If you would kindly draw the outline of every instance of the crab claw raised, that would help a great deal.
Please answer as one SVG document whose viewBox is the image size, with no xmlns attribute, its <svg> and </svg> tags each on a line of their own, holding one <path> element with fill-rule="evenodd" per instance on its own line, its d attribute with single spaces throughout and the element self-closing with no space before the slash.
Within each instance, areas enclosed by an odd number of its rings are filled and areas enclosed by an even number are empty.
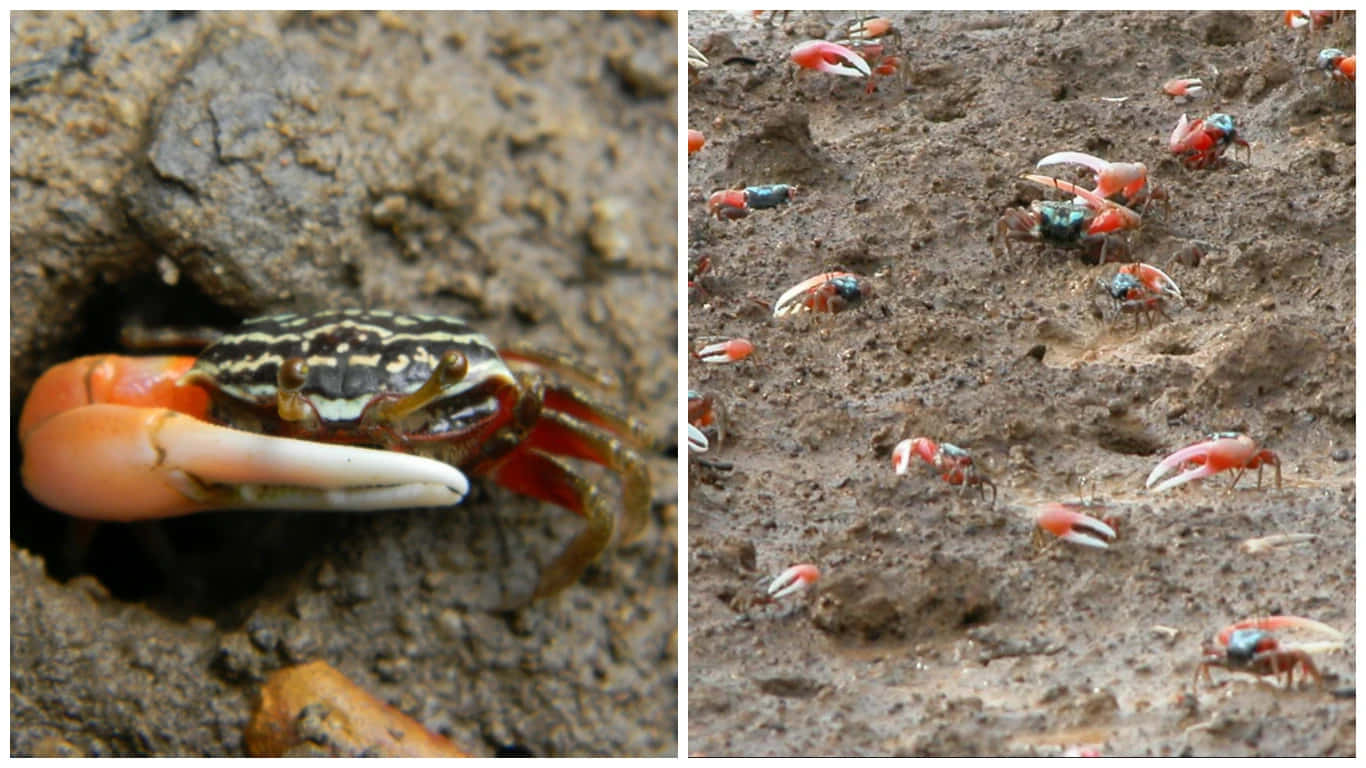
<svg viewBox="0 0 1366 768">
<path fill-rule="evenodd" d="M 872 73 L 868 64 L 860 55 L 851 49 L 834 43 L 820 40 L 812 40 L 797 45 L 790 53 L 791 60 L 800 67 L 838 75 L 856 77 L 870 77 Z"/>
<path fill-rule="evenodd" d="M 776 600 L 790 594 L 806 590 L 818 580 L 820 575 L 819 569 L 815 566 L 810 564 L 800 564 L 791 567 L 779 574 L 770 584 L 768 590 L 770 597 Z"/>
<path fill-rule="evenodd" d="M 87 519 L 130 521 L 179 516 L 212 509 L 266 509 L 369 510 L 453 505 L 459 503 L 468 491 L 467 479 L 456 467 L 431 459 L 390 451 L 266 436 L 217 426 L 168 409 L 102 403 L 88 405 L 52 415 L 23 434 L 22 482 L 35 498 L 49 508 Z"/>
<path fill-rule="evenodd" d="M 1089 168 L 1096 176 L 1097 187 L 1094 191 L 1099 197 L 1108 198 L 1118 193 L 1122 193 L 1126 199 L 1134 199 L 1147 183 L 1147 169 L 1143 163 L 1113 163 L 1089 154 L 1072 151 L 1065 151 L 1049 155 L 1038 162 L 1035 167 L 1041 167 L 1058 164 L 1076 164 Z"/>
<path fill-rule="evenodd" d="M 1036 522 L 1038 527 L 1065 541 L 1094 548 L 1107 549 L 1117 536 L 1113 528 L 1105 523 L 1088 515 L 1078 512 L 1075 505 L 1060 503 L 1052 503 L 1041 508 L 1036 514 Z"/>
<path fill-rule="evenodd" d="M 1257 442 L 1247 435 L 1239 433 L 1219 433 L 1202 442 L 1184 448 L 1164 458 L 1152 471 L 1144 484 L 1155 493 L 1227 470 L 1236 469 L 1237 473 L 1229 490 L 1233 488 L 1247 469 L 1258 469 L 1258 484 L 1260 488 L 1262 465 L 1267 464 L 1275 465 L 1277 489 L 1281 487 L 1281 477 L 1278 457 L 1271 450 L 1261 450 Z M 1185 467 L 1184 471 L 1153 486 L 1158 480 L 1170 472 Z"/>
</svg>

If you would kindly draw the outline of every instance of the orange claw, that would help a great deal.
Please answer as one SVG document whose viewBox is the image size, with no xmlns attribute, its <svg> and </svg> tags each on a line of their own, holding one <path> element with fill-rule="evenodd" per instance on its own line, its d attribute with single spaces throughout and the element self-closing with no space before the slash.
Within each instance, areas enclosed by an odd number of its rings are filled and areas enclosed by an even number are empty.
<svg viewBox="0 0 1366 768">
<path fill-rule="evenodd" d="M 463 473 L 445 462 L 387 451 L 266 436 L 218 426 L 199 420 L 208 408 L 208 396 L 198 388 L 176 383 L 193 358 L 134 358 L 97 355 L 56 366 L 37 380 L 20 416 L 21 482 L 38 501 L 59 512 L 90 519 L 128 521 L 178 516 L 211 509 L 378 509 L 457 504 L 469 489 Z"/>
<path fill-rule="evenodd" d="M 1107 549 L 1117 536 L 1113 528 L 1104 522 L 1078 511 L 1080 505 L 1061 503 L 1050 503 L 1039 509 L 1035 516 L 1038 527 L 1065 541 L 1095 548 Z"/>
<path fill-rule="evenodd" d="M 1230 492 L 1247 469 L 1258 469 L 1258 488 L 1261 484 L 1261 471 L 1264 464 L 1272 464 L 1276 469 L 1276 487 L 1281 488 L 1281 476 L 1278 458 L 1274 452 L 1260 449 L 1258 443 L 1249 436 L 1239 433 L 1216 433 L 1206 440 L 1184 448 L 1164 458 L 1150 473 L 1145 485 L 1155 493 L 1226 470 L 1237 470 Z M 1153 487 L 1161 477 L 1178 468 L 1185 470 Z"/>
<path fill-rule="evenodd" d="M 697 358 L 706 363 L 717 364 L 735 362 L 743 360 L 750 356 L 754 349 L 753 344 L 746 339 L 733 339 L 708 345 L 694 353 Z"/>
<path fill-rule="evenodd" d="M 687 134 L 688 138 L 688 154 L 690 155 L 700 150 L 705 144 L 705 137 L 702 132 L 688 128 Z"/>
<path fill-rule="evenodd" d="M 1162 89 L 1167 95 L 1175 97 L 1184 97 L 1193 98 L 1203 91 L 1203 81 L 1198 78 L 1175 78 L 1168 81 L 1164 84 Z"/>
<path fill-rule="evenodd" d="M 734 220 L 746 217 L 749 213 L 749 208 L 743 190 L 722 190 L 712 194 L 708 201 L 708 211 L 719 219 Z"/>
<path fill-rule="evenodd" d="M 871 70 L 868 64 L 859 54 L 847 47 L 821 40 L 812 40 L 800 44 L 793 49 L 790 55 L 791 60 L 800 67 L 838 75 L 856 77 L 871 77 Z"/>
<path fill-rule="evenodd" d="M 770 598 L 776 600 L 791 594 L 804 591 L 816 583 L 820 576 L 819 568 L 810 564 L 800 564 L 788 568 L 773 579 L 768 589 Z"/>
<path fill-rule="evenodd" d="M 1220 645 L 1227 646 L 1231 635 L 1236 631 L 1244 629 L 1254 629 L 1268 631 L 1287 629 L 1308 629 L 1337 640 L 1346 639 L 1342 632 L 1330 626 L 1312 619 L 1288 615 L 1275 615 L 1241 620 L 1222 629 L 1215 638 Z"/>
</svg>

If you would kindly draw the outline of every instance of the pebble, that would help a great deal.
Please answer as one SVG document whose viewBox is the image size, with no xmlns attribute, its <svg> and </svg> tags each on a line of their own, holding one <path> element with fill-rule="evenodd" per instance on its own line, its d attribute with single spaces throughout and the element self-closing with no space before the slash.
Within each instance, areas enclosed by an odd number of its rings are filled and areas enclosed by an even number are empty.
<svg viewBox="0 0 1366 768">
<path fill-rule="evenodd" d="M 1334 451 L 1331 455 L 1332 460 L 1339 462 L 1343 462 L 1348 461 L 1351 457 L 1351 452 L 1345 448 L 1341 448 Z"/>
</svg>

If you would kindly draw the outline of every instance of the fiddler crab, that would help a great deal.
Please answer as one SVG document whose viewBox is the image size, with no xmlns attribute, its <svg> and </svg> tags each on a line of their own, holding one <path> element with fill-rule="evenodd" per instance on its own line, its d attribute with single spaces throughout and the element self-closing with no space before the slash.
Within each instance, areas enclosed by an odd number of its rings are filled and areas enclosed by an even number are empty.
<svg viewBox="0 0 1366 768">
<path fill-rule="evenodd" d="M 1153 324 L 1152 313 L 1156 312 L 1165 318 L 1164 304 L 1171 299 L 1183 299 L 1180 289 L 1168 275 L 1157 267 L 1148 264 L 1135 262 L 1121 266 L 1108 283 L 1102 281 L 1100 285 L 1109 295 L 1118 313 L 1135 313 L 1135 330 L 1137 330 L 1139 314 L 1147 318 L 1150 328 Z"/>
<path fill-rule="evenodd" d="M 19 420 L 23 484 L 38 501 L 56 511 L 85 519 L 128 522 L 180 516 L 213 509 L 297 509 L 359 511 L 455 505 L 469 491 L 465 472 L 486 477 L 510 490 L 569 509 L 585 519 L 587 525 L 541 573 L 535 596 L 550 596 L 571 585 L 607 546 L 617 526 L 613 510 L 598 490 L 555 457 L 592 461 L 617 473 L 623 481 L 622 541 L 636 537 L 646 522 L 653 490 L 641 456 L 621 442 L 644 443 L 639 426 L 600 407 L 571 386 L 549 384 L 532 371 L 514 372 L 509 364 L 577 373 L 558 359 L 524 353 L 502 352 L 460 319 L 374 310 L 334 310 L 308 314 L 284 314 L 252 319 L 192 357 L 85 356 L 50 368 L 36 381 Z"/>
<path fill-rule="evenodd" d="M 1355 55 L 1349 56 L 1339 49 L 1330 48 L 1321 50 L 1317 57 L 1316 67 L 1326 73 L 1335 83 L 1344 84 L 1355 83 Z"/>
<path fill-rule="evenodd" d="M 1029 240 L 1057 248 L 1090 250 L 1099 245 L 1099 262 L 1107 261 L 1111 250 L 1127 253 L 1128 247 L 1118 235 L 1141 227 L 1141 215 L 1125 206 L 1064 180 L 1026 173 L 1022 178 L 1035 184 L 1076 196 L 1079 200 L 1059 201 L 1035 200 L 1028 209 L 1010 208 L 998 219 L 993 250 L 998 253 L 1002 246 L 1009 256 L 1011 240 Z"/>
<path fill-rule="evenodd" d="M 1217 635 L 1214 642 L 1202 645 L 1202 660 L 1196 670 L 1194 682 L 1197 687 L 1201 677 L 1212 684 L 1211 666 L 1249 673 L 1260 677 L 1271 676 L 1277 678 L 1284 674 L 1286 689 L 1292 684 L 1294 670 L 1298 667 L 1302 673 L 1302 678 L 1307 677 L 1322 685 L 1324 680 L 1306 649 L 1311 646 L 1287 647 L 1271 634 L 1271 630 L 1294 629 L 1309 629 L 1333 639 L 1323 647 L 1336 649 L 1341 648 L 1344 637 L 1338 630 L 1315 620 L 1294 616 L 1270 616 L 1239 621 L 1224 628 Z"/>
<path fill-rule="evenodd" d="M 805 312 L 828 313 L 837 313 L 856 305 L 872 295 L 870 287 L 856 274 L 844 272 L 827 272 L 810 277 L 785 291 L 773 306 L 773 315 L 777 317 Z"/>
<path fill-rule="evenodd" d="M 688 390 L 688 426 L 689 446 L 692 452 L 707 452 L 710 448 L 710 442 L 703 430 L 712 427 L 716 430 L 716 448 L 719 450 L 724 440 L 725 432 L 725 414 L 723 404 L 711 396 Z"/>
<path fill-rule="evenodd" d="M 1227 470 L 1236 470 L 1236 476 L 1227 491 L 1231 492 L 1246 470 L 1256 469 L 1258 473 L 1258 488 L 1260 488 L 1263 465 L 1275 466 L 1277 490 L 1281 488 L 1281 471 L 1278 456 L 1272 451 L 1261 448 L 1257 442 L 1246 434 L 1234 432 L 1213 433 L 1205 440 L 1182 449 L 1164 458 L 1152 471 L 1144 485 L 1156 493 Z M 1183 471 L 1159 483 L 1160 478 L 1179 468 Z"/>
<path fill-rule="evenodd" d="M 1142 163 L 1126 163 L 1110 162 L 1090 154 L 1072 151 L 1065 151 L 1048 155 L 1036 164 L 1038 168 L 1059 164 L 1076 164 L 1090 169 L 1095 175 L 1096 188 L 1091 191 L 1101 197 L 1124 206 L 1140 208 L 1139 215 L 1147 215 L 1148 206 L 1154 201 L 1160 201 L 1168 215 L 1170 206 L 1168 193 L 1164 187 L 1150 183 L 1146 166 Z"/>
<path fill-rule="evenodd" d="M 964 449 L 950 443 L 938 443 L 927 437 L 915 437 L 900 442 L 893 450 L 892 457 L 894 471 L 898 475 L 904 475 L 909 469 L 912 457 L 917 456 L 932 467 L 947 484 L 960 486 L 960 493 L 964 492 L 969 485 L 977 486 L 982 498 L 986 498 L 985 487 L 991 487 L 991 505 L 995 501 L 997 489 L 994 482 L 979 472 L 970 453 Z"/>
<path fill-rule="evenodd" d="M 1169 139 L 1169 151 L 1180 158 L 1189 169 L 1200 169 L 1217 165 L 1229 147 L 1235 144 L 1245 149 L 1250 164 L 1251 145 L 1239 135 L 1232 117 L 1223 113 L 1212 114 L 1207 118 L 1190 121 L 1183 112 Z"/>
<path fill-rule="evenodd" d="M 1035 511 L 1036 532 L 1046 532 L 1066 542 L 1099 549 L 1108 549 L 1117 537 L 1117 533 L 1109 522 L 1095 518 L 1083 512 L 1084 509 L 1094 509 L 1101 505 L 1083 502 L 1054 502 L 1043 505 Z"/>
<path fill-rule="evenodd" d="M 747 217 L 751 210 L 775 208 L 790 201 L 796 197 L 798 189 L 797 185 L 781 184 L 771 184 L 746 187 L 742 190 L 723 190 L 713 193 L 708 200 L 708 208 L 710 213 L 719 219 L 736 220 Z"/>
</svg>

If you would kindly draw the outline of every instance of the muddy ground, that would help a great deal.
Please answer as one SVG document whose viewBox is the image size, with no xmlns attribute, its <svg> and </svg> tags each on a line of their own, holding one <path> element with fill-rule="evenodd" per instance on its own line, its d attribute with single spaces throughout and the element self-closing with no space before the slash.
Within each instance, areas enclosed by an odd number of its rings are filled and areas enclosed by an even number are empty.
<svg viewBox="0 0 1366 768">
<path fill-rule="evenodd" d="M 1351 755 L 1355 753 L 1354 98 L 1312 67 L 1319 48 L 1354 49 L 1354 20 L 1314 32 L 1286 30 L 1278 13 L 886 13 L 898 26 L 906 81 L 883 80 L 870 96 L 855 79 L 813 75 L 791 80 L 787 51 L 849 15 L 800 13 L 770 25 L 734 14 L 690 13 L 686 35 L 712 62 L 689 81 L 689 127 L 705 131 L 708 144 L 689 160 L 689 258 L 714 264 L 689 302 L 688 337 L 747 337 L 758 349 L 749 361 L 726 366 L 689 365 L 689 386 L 725 402 L 726 443 L 689 466 L 689 752 L 710 755 L 1047 755 L 1087 749 L 1114 755 Z M 1118 268 L 1024 243 L 993 256 L 993 225 L 1006 209 L 1044 196 L 1016 178 L 1046 154 L 1064 149 L 1143 163 L 1172 196 L 1169 216 L 1155 209 L 1132 244 L 1135 258 L 1166 269 L 1186 296 L 1152 326 L 1112 318 L 1096 283 Z M 1202 641 L 1240 617 L 1283 613 L 1314 617 L 1347 633 L 1346 650 L 1315 656 L 1327 684 L 1286 689 L 1215 669 L 1213 684 L 1192 685 Z M 1226 475 L 1154 496 L 1143 479 L 1166 453 L 1220 430 L 1246 431 L 1281 456 L 1284 487 L 1246 477 L 1232 493 Z M 1119 539 L 1109 551 L 1032 544 L 1032 510 L 1042 502 L 1078 500 L 1080 480 L 1119 522 Z M 902 478 L 891 472 L 892 446 L 915 434 L 968 447 L 1000 490 L 995 506 L 949 487 L 919 462 Z M 1186 171 L 1166 151 L 1167 136 L 1181 114 L 1231 113 L 1254 150 L 1207 171 Z M 805 277 L 836 268 L 864 275 L 876 296 L 844 314 L 774 319 L 762 306 Z M 793 203 L 731 223 L 706 216 L 709 192 L 769 182 L 801 185 Z M 813 595 L 768 606 L 758 600 L 771 576 L 801 561 L 819 565 L 824 575 Z M 1176 106 L 1158 91 L 1164 80 L 1185 73 L 1206 79 L 1207 99 Z M 1312 540 L 1254 555 L 1240 552 L 1241 540 L 1281 533 L 1312 533 Z M 1054 172 L 1090 186 L 1086 174 L 1060 167 Z"/>
<path fill-rule="evenodd" d="M 676 18 L 628 14 L 368 14 L 20 13 L 11 15 L 11 408 L 15 415 L 42 369 L 76 355 L 119 350 L 119 331 L 129 327 L 229 326 L 247 315 L 341 307 L 370 307 L 460 315 L 500 344 L 517 343 L 578 358 L 623 382 L 604 402 L 641 419 L 652 444 L 642 448 L 655 483 L 651 521 L 641 541 L 614 549 L 562 596 L 506 611 L 580 523 L 571 514 L 484 483 L 457 509 L 375 515 L 210 514 L 158 524 L 83 526 L 35 504 L 18 483 L 19 444 L 11 437 L 11 753 L 18 755 L 237 755 L 255 689 L 271 669 L 324 659 L 374 694 L 480 755 L 513 746 L 541 755 L 671 755 L 677 751 L 676 561 Z M 582 469 L 612 499 L 620 488 L 610 473 Z"/>
</svg>

